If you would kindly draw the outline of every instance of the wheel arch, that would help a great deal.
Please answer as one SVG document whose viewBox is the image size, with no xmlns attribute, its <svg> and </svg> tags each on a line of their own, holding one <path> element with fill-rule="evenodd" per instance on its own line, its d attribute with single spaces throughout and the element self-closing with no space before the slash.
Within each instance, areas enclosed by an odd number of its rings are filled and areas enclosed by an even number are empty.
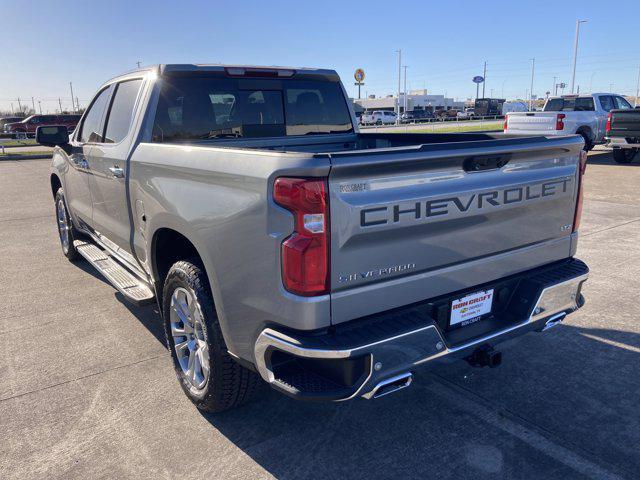
<svg viewBox="0 0 640 480">
<path fill-rule="evenodd" d="M 582 125 L 577 128 L 576 133 L 577 134 L 581 134 L 583 133 L 587 135 L 591 140 L 593 142 L 595 141 L 593 129 L 588 125 Z"/>
<path fill-rule="evenodd" d="M 60 178 L 57 174 L 53 173 L 50 176 L 50 182 L 52 193 L 53 198 L 55 199 L 56 194 L 59 189 L 62 188 L 62 183 Z"/>
<path fill-rule="evenodd" d="M 209 282 L 212 299 L 215 306 L 223 336 L 227 345 L 231 351 L 234 344 L 226 323 L 226 317 L 220 301 L 221 294 L 213 266 L 212 260 L 208 255 L 206 250 L 198 241 L 196 235 L 190 235 L 183 229 L 176 228 L 172 226 L 163 225 L 154 230 L 149 243 L 149 263 L 156 293 L 158 306 L 162 315 L 164 282 L 171 266 L 179 260 L 187 260 L 191 258 L 197 258 Z"/>
<path fill-rule="evenodd" d="M 204 265 L 204 261 L 194 243 L 184 234 L 170 227 L 160 227 L 153 234 L 151 242 L 150 261 L 153 279 L 157 283 L 156 288 L 157 292 L 161 294 L 164 281 L 169 270 L 174 263 L 180 260 L 185 260 L 191 258 L 198 258 Z"/>
<path fill-rule="evenodd" d="M 585 136 L 589 139 L 590 143 L 589 145 L 586 145 L 586 149 L 589 150 L 593 147 L 596 141 L 596 138 L 593 129 L 588 125 L 582 125 L 576 130 L 576 134 Z"/>
</svg>

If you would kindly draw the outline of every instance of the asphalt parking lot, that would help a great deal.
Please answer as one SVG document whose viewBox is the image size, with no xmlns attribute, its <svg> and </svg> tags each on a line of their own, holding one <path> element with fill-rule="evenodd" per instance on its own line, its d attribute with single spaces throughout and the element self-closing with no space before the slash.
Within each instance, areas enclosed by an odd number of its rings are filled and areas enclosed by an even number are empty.
<svg viewBox="0 0 640 480">
<path fill-rule="evenodd" d="M 640 318 L 637 295 L 640 266 L 640 164 L 616 165 L 605 151 L 591 153 L 586 178 L 586 197 L 578 256 L 591 266 L 591 277 L 584 290 L 588 304 L 563 324 L 543 334 L 531 334 L 503 348 L 504 364 L 498 369 L 472 369 L 460 362 L 430 370 L 418 369 L 413 387 L 375 401 L 358 400 L 342 404 L 300 404 L 264 387 L 257 400 L 242 408 L 219 416 L 199 414 L 183 394 L 177 382 L 165 346 L 157 312 L 152 307 L 132 308 L 85 263 L 71 264 L 63 257 L 58 243 L 48 178 L 49 160 L 0 161 L 0 250 L 0 277 L 3 305 L 0 311 L 0 473 L 2 479 L 111 478 L 328 478 L 547 479 L 636 479 L 640 470 Z"/>
</svg>

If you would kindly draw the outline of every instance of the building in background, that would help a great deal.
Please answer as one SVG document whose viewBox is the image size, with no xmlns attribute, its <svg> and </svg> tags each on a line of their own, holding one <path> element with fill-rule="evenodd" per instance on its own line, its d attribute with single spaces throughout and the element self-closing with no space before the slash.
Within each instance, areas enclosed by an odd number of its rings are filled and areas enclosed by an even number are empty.
<svg viewBox="0 0 640 480">
<path fill-rule="evenodd" d="M 419 90 L 411 90 L 407 95 L 407 110 L 422 109 L 433 112 L 437 110 L 464 109 L 464 102 L 458 102 L 451 98 L 447 98 L 443 95 L 429 95 L 425 89 Z M 374 110 L 383 110 L 394 111 L 396 106 L 396 96 L 392 95 L 384 97 L 369 96 L 368 98 L 361 99 L 357 99 L 353 102 L 360 106 L 365 110 L 369 111 Z M 401 111 L 403 113 L 405 101 L 404 96 L 401 92 L 400 101 Z"/>
</svg>

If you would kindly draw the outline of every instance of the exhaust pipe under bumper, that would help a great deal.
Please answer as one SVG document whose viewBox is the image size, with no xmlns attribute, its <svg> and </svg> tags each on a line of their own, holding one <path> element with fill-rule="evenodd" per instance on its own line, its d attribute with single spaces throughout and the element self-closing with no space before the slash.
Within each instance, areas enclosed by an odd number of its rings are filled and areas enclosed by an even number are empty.
<svg viewBox="0 0 640 480">
<path fill-rule="evenodd" d="M 410 386 L 413 380 L 413 375 L 410 371 L 409 372 L 394 376 L 380 382 L 369 392 L 362 395 L 365 399 L 375 399 L 401 390 Z"/>
</svg>

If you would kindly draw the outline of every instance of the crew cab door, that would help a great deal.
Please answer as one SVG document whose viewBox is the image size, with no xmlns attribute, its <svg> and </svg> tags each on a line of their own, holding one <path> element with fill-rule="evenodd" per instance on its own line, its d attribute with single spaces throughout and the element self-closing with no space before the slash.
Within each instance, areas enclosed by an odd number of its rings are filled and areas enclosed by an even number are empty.
<svg viewBox="0 0 640 480">
<path fill-rule="evenodd" d="M 101 140 L 105 115 L 112 93 L 112 87 L 110 86 L 102 90 L 95 96 L 83 118 L 81 127 L 78 132 L 74 133 L 71 143 L 71 153 L 67 156 L 68 166 L 64 178 L 65 197 L 72 216 L 85 228 L 91 229 L 93 225 L 92 214 L 92 198 L 89 183 L 89 179 L 92 173 L 88 159 L 94 144 Z"/>
<path fill-rule="evenodd" d="M 95 233 L 103 243 L 127 260 L 133 263 L 133 258 L 130 254 L 130 238 L 131 226 L 126 189 L 127 162 L 134 133 L 132 126 L 135 109 L 143 81 L 140 77 L 123 81 L 113 85 L 113 94 L 105 118 L 104 135 L 101 142 L 95 144 L 89 154 L 88 161 L 92 174 L 89 180 L 92 196 L 93 212 L 92 210 L 93 226 Z"/>
</svg>

